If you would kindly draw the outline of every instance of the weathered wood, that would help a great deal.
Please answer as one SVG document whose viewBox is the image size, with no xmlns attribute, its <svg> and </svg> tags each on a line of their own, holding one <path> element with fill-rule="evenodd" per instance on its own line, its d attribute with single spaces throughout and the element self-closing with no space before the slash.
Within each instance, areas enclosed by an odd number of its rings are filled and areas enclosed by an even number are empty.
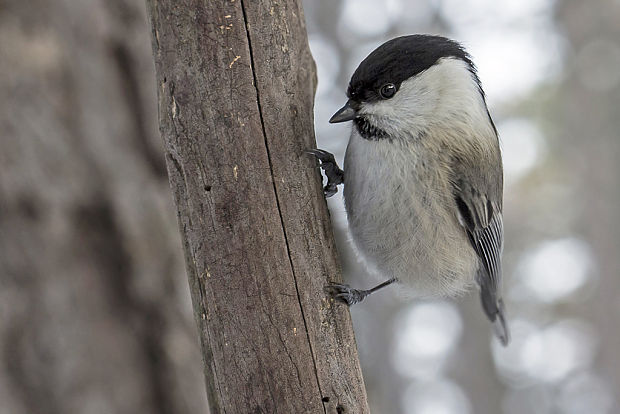
<svg viewBox="0 0 620 414">
<path fill-rule="evenodd" d="M 151 21 L 159 100 L 160 129 L 164 140 L 169 177 L 178 212 L 192 297 L 203 351 L 208 397 L 212 413 L 278 412 L 285 413 L 369 413 L 348 309 L 327 300 L 322 290 L 327 281 L 340 280 L 340 267 L 319 177 L 314 161 L 303 150 L 315 147 L 312 110 L 316 81 L 314 64 L 309 51 L 303 14 L 299 1 L 245 1 L 147 0 Z"/>
</svg>

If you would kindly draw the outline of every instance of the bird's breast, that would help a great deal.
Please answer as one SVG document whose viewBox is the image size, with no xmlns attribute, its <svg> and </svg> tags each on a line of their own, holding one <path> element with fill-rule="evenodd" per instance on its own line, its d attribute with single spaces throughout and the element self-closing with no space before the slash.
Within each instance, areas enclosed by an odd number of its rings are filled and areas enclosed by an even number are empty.
<svg viewBox="0 0 620 414">
<path fill-rule="evenodd" d="M 354 132 L 348 144 L 344 165 L 345 175 L 344 197 L 352 240 L 359 254 L 384 277 L 395 277 L 411 288 L 411 293 L 417 296 L 436 296 L 461 292 L 472 282 L 478 262 L 458 221 L 448 177 L 444 175 L 437 159 L 420 148 L 400 142 L 384 140 L 374 141 L 364 140 Z"/>
</svg>

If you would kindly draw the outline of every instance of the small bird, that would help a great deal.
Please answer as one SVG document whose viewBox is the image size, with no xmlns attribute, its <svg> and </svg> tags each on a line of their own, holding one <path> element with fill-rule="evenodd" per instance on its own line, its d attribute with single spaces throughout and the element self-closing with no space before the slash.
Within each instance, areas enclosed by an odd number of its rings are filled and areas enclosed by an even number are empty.
<svg viewBox="0 0 620 414">
<path fill-rule="evenodd" d="M 332 154 L 319 149 L 308 151 L 318 159 L 328 181 L 323 191 L 328 198 L 336 193 L 338 184 L 344 184 L 344 199 L 352 242 L 357 252 L 368 266 L 388 278 L 385 282 L 365 291 L 340 284 L 332 284 L 327 287 L 334 298 L 349 305 L 359 302 L 372 293 L 393 283 L 399 283 L 411 296 L 425 298 L 460 295 L 476 283 L 479 288 L 482 307 L 501 343 L 507 345 L 510 337 L 501 294 L 503 235 L 502 212 L 503 170 L 497 132 L 487 107 L 484 93 L 471 57 L 458 42 L 442 37 L 430 35 L 409 35 L 387 41 L 365 58 L 353 74 L 348 87 L 346 104 L 330 118 L 330 123 L 354 121 L 344 160 L 344 171 L 339 168 Z"/>
</svg>

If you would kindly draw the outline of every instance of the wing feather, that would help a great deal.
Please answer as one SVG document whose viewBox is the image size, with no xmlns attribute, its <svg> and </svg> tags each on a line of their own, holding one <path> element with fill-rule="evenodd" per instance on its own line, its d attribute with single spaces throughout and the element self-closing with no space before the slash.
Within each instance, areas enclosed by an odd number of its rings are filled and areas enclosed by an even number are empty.
<svg viewBox="0 0 620 414">
<path fill-rule="evenodd" d="M 501 207 L 501 176 L 482 176 L 483 180 L 468 179 L 468 175 L 455 170 L 455 175 L 460 178 L 454 181 L 453 189 L 460 222 L 467 234 L 473 248 L 480 260 L 481 265 L 476 277 L 479 286 L 482 305 L 487 316 L 494 324 L 495 331 L 503 344 L 507 344 L 509 340 L 509 335 L 505 319 L 500 290 L 502 274 L 501 256 L 503 248 L 503 225 Z M 478 187 L 473 187 L 472 182 L 479 182 Z"/>
</svg>

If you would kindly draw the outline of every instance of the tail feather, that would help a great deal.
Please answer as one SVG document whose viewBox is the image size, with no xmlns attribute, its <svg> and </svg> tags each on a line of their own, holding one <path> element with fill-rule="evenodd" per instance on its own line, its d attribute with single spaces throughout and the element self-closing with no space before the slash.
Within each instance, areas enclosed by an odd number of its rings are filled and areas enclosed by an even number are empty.
<svg viewBox="0 0 620 414">
<path fill-rule="evenodd" d="M 488 318 L 493 324 L 493 329 L 495 334 L 499 339 L 503 346 L 507 346 L 510 340 L 510 333 L 505 315 L 504 303 L 502 299 L 498 299 L 496 293 L 482 286 L 481 287 L 480 295 L 483 309 Z"/>
<path fill-rule="evenodd" d="M 503 300 L 499 299 L 497 302 L 497 312 L 495 315 L 495 320 L 493 320 L 493 329 L 495 334 L 499 339 L 503 346 L 507 346 L 510 341 L 510 332 L 505 318 L 505 314 Z"/>
</svg>

